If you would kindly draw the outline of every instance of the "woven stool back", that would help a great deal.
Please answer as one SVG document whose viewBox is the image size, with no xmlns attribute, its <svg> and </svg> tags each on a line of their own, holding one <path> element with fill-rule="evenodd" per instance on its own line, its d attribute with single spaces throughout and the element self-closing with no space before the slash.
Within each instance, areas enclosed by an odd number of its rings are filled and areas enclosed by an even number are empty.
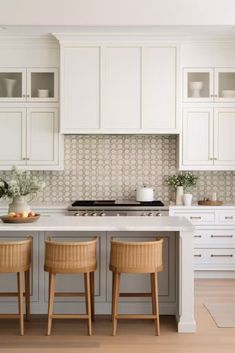
<svg viewBox="0 0 235 353">
<path fill-rule="evenodd" d="M 93 272 L 96 270 L 97 264 L 96 254 L 97 238 L 94 239 L 94 240 L 82 242 L 56 242 L 49 239 L 45 241 L 45 263 L 44 270 L 53 273 L 78 273 Z"/>
<path fill-rule="evenodd" d="M 111 240 L 111 247 L 110 270 L 114 272 L 125 273 L 151 273 L 163 271 L 162 253 L 163 239 L 154 241 L 138 242 L 125 242 L 117 240 Z"/>
<path fill-rule="evenodd" d="M 30 237 L 22 241 L 4 242 L 0 243 L 0 273 L 22 272 L 26 271 L 30 268 L 31 262 L 31 258 L 32 238 Z"/>
</svg>

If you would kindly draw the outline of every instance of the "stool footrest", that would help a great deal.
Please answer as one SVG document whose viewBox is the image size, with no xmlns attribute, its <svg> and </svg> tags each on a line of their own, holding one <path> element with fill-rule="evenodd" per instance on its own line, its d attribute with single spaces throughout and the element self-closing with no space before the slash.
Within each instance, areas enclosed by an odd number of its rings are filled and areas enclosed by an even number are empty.
<svg viewBox="0 0 235 353">
<path fill-rule="evenodd" d="M 86 314 L 53 314 L 52 313 L 51 318 L 60 319 L 87 319 L 90 317 Z"/>
<path fill-rule="evenodd" d="M 132 293 L 126 292 L 128 293 L 120 293 L 119 296 L 122 297 L 150 297 L 153 295 L 150 293 Z"/>
<path fill-rule="evenodd" d="M 158 316 L 156 315 L 150 314 L 144 315 L 146 314 L 118 314 L 113 317 L 116 319 L 147 319 L 145 320 L 150 319 L 155 319 L 153 320 L 157 319 Z"/>
<path fill-rule="evenodd" d="M 85 293 L 83 292 L 55 292 L 55 296 L 58 297 L 80 297 L 85 296 Z"/>
<path fill-rule="evenodd" d="M 18 295 L 18 293 L 14 292 L 1 292 L 0 295 L 0 297 L 17 297 Z M 25 296 L 25 293 L 23 293 L 23 296 Z"/>
</svg>

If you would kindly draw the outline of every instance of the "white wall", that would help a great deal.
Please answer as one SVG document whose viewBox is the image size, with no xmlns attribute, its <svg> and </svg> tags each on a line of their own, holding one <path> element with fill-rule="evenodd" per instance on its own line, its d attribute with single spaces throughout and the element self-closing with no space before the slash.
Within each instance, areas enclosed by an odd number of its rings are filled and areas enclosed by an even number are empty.
<svg viewBox="0 0 235 353">
<path fill-rule="evenodd" d="M 235 0 L 0 0 L 0 24 L 5 25 L 81 25 L 85 26 L 106 25 L 112 26 L 127 25 L 137 26 L 146 25 L 235 25 Z"/>
</svg>

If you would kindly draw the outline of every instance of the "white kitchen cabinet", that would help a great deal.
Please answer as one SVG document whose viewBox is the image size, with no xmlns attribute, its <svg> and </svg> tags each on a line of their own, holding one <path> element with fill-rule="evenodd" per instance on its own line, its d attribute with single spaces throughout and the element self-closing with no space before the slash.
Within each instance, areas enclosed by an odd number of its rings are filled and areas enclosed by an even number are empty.
<svg viewBox="0 0 235 353">
<path fill-rule="evenodd" d="M 182 142 L 183 166 L 213 166 L 213 109 L 205 108 L 206 109 L 198 108 L 192 108 L 190 109 L 185 109 L 183 115 L 183 129 Z"/>
<path fill-rule="evenodd" d="M 141 48 L 119 48 L 106 48 L 104 54 L 104 76 L 102 96 L 103 108 L 102 107 L 103 112 L 101 122 L 101 128 L 113 130 L 118 129 L 126 129 L 128 130 L 141 128 L 140 96 L 141 88 Z"/>
<path fill-rule="evenodd" d="M 182 216 L 187 218 L 195 226 L 194 237 L 194 264 L 195 276 L 201 278 L 226 278 L 230 277 L 234 278 L 235 268 L 235 208 L 231 206 L 212 207 L 206 206 L 180 207 L 174 206 L 169 209 L 170 216 Z"/>
<path fill-rule="evenodd" d="M 214 114 L 214 137 L 215 135 L 214 142 L 214 166 L 235 166 L 235 140 L 234 136 L 235 128 L 235 108 L 231 109 L 232 108 L 216 108 Z"/>
<path fill-rule="evenodd" d="M 100 128 L 100 47 L 66 47 L 62 53 L 61 72 L 61 133 L 78 133 L 84 130 L 92 131 Z"/>
<path fill-rule="evenodd" d="M 58 101 L 58 68 L 0 68 L 0 102 L 54 102 Z"/>
<path fill-rule="evenodd" d="M 235 142 L 234 138 L 235 124 L 235 108 L 229 107 L 223 108 L 188 108 L 183 110 L 183 132 L 181 142 L 182 162 L 179 169 L 186 170 L 235 170 Z"/>
<path fill-rule="evenodd" d="M 224 103 L 228 102 L 235 103 L 235 68 L 185 68 L 183 76 L 183 98 L 185 102 L 213 102 Z"/>
<path fill-rule="evenodd" d="M 56 170 L 62 168 L 62 153 L 63 141 L 58 130 L 58 109 L 54 108 L 33 108 L 29 109 L 23 108 L 0 108 L 0 169 L 3 170 L 11 169 L 12 165 L 21 166 L 27 169 Z"/>
<path fill-rule="evenodd" d="M 176 48 L 172 47 L 168 48 L 160 47 L 145 47 L 142 52 L 142 129 L 154 129 L 158 130 L 176 129 L 176 52 Z"/>
<path fill-rule="evenodd" d="M 96 134 L 109 133 L 123 134 L 130 133 L 134 134 L 169 133 L 178 133 L 176 101 L 177 73 L 177 48 L 173 46 L 165 46 L 141 44 L 111 43 L 106 44 L 97 42 L 93 44 L 72 43 L 62 40 L 61 45 L 61 78 L 60 82 L 61 102 L 61 118 L 60 131 L 64 134 L 85 134 L 92 133 Z"/>
<path fill-rule="evenodd" d="M 26 110 L 22 108 L 0 108 L 0 169 L 5 169 L 1 166 L 25 165 L 26 151 Z"/>
</svg>

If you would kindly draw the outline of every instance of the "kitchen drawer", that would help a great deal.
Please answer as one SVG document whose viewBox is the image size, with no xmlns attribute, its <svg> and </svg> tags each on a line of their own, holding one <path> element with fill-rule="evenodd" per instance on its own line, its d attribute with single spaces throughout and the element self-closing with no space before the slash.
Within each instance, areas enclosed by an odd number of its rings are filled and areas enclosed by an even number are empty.
<svg viewBox="0 0 235 353">
<path fill-rule="evenodd" d="M 202 245 L 208 245 L 211 249 L 215 245 L 220 245 L 224 247 L 234 245 L 234 249 L 235 247 L 235 229 L 233 230 L 226 230 L 228 229 L 222 230 L 213 229 L 211 230 L 196 230 L 194 234 L 194 247 L 196 247 Z"/>
<path fill-rule="evenodd" d="M 233 249 L 194 249 L 194 264 L 235 264 L 235 248 L 231 248 Z"/>
<path fill-rule="evenodd" d="M 203 213 L 197 212 L 175 212 L 175 216 L 183 216 L 188 219 L 191 223 L 195 225 L 204 224 L 213 224 L 215 221 L 215 213 L 213 212 L 207 212 Z"/>
<path fill-rule="evenodd" d="M 227 211 L 229 212 L 219 212 L 218 215 L 218 222 L 222 224 L 234 224 L 235 226 L 235 212 L 231 212 Z"/>
</svg>

